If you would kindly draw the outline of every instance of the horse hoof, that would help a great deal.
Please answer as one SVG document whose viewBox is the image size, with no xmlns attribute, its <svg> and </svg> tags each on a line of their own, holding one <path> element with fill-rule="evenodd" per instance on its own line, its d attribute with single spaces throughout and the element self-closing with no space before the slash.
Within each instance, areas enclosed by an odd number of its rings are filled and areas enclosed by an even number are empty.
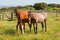
<svg viewBox="0 0 60 40">
<path fill-rule="evenodd" d="M 37 34 L 37 32 L 34 33 Z"/>
<path fill-rule="evenodd" d="M 24 34 L 24 32 L 21 32 L 21 34 Z"/>
</svg>

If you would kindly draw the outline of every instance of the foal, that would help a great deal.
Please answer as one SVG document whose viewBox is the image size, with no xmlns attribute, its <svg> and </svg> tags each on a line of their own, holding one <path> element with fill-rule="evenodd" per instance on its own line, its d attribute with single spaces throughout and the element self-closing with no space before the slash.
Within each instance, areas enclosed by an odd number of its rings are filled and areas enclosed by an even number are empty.
<svg viewBox="0 0 60 40">
<path fill-rule="evenodd" d="M 21 34 L 22 33 L 26 32 L 25 31 L 25 23 L 28 23 L 29 24 L 28 19 L 28 12 L 30 11 L 26 10 L 22 10 L 18 11 L 17 8 L 13 11 L 16 13 L 16 18 L 17 16 L 18 22 L 16 27 L 16 31 L 18 31 L 18 25 L 20 25 Z M 30 32 L 31 30 L 31 25 L 28 26 L 30 27 Z"/>
<path fill-rule="evenodd" d="M 36 12 L 29 12 L 28 16 L 29 18 L 28 17 L 29 21 L 29 24 L 32 24 L 33 23 L 34 28 L 34 32 L 37 33 L 37 27 L 38 23 L 41 23 L 42 27 L 42 32 L 45 26 L 45 32 L 46 30 L 46 26 L 47 16 L 46 12 L 34 13 Z"/>
</svg>

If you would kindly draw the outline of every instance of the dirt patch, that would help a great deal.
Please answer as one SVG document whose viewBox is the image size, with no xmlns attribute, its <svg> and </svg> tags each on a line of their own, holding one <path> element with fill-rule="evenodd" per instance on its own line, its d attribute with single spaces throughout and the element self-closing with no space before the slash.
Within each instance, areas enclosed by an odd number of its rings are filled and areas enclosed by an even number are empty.
<svg viewBox="0 0 60 40">
<path fill-rule="evenodd" d="M 3 24 L 0 24 L 0 29 L 5 27 L 4 26 Z"/>
<path fill-rule="evenodd" d="M 55 35 L 60 36 L 60 32 L 56 32 L 58 33 L 55 33 Z"/>
</svg>

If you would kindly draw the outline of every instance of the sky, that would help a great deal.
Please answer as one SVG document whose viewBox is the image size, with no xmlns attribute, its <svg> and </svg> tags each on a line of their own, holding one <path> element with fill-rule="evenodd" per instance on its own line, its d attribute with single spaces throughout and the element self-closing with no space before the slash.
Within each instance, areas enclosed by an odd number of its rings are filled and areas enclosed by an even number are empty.
<svg viewBox="0 0 60 40">
<path fill-rule="evenodd" d="M 35 5 L 33 4 L 38 3 L 43 2 L 48 4 L 53 3 L 60 4 L 60 0 L 0 0 L 0 7 L 9 6 L 20 6 L 31 5 Z"/>
</svg>

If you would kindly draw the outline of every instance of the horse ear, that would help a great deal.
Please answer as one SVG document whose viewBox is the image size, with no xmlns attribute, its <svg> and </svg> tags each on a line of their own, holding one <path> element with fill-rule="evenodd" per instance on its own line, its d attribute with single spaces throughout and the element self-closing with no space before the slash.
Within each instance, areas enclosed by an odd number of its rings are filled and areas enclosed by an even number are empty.
<svg viewBox="0 0 60 40">
<path fill-rule="evenodd" d="M 17 10 L 17 9 L 16 7 L 14 10 L 14 14 Z"/>
<path fill-rule="evenodd" d="M 17 11 L 17 8 L 15 8 L 15 11 Z"/>
</svg>

